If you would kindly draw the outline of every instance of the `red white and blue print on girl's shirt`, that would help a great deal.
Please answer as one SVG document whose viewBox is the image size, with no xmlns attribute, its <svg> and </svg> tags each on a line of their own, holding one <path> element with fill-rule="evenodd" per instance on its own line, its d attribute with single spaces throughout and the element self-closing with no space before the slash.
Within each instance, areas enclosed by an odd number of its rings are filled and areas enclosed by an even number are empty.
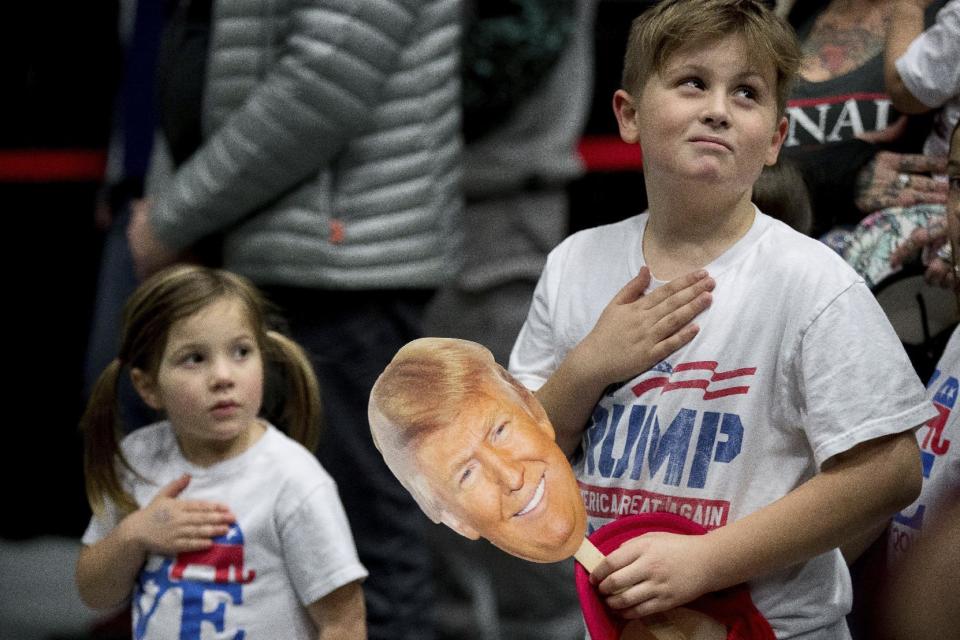
<svg viewBox="0 0 960 640">
<path fill-rule="evenodd" d="M 204 550 L 181 553 L 174 557 L 151 556 L 139 575 L 133 600 L 134 636 L 136 640 L 144 640 L 151 624 L 159 624 L 168 629 L 179 629 L 179 640 L 202 640 L 201 629 L 207 625 L 221 637 L 229 637 L 233 640 L 243 640 L 247 632 L 241 628 L 227 629 L 227 609 L 243 604 L 243 586 L 255 580 L 256 572 L 244 567 L 244 538 L 239 525 L 233 524 L 225 535 L 213 539 L 212 546 Z M 158 617 L 158 608 L 162 604 L 163 615 Z M 221 635 L 229 630 L 230 636 Z"/>
</svg>

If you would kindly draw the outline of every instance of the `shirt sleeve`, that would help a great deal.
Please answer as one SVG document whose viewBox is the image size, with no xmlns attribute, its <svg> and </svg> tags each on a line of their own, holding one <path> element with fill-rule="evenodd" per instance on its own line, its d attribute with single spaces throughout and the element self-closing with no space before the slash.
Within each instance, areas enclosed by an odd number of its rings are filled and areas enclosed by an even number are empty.
<svg viewBox="0 0 960 640">
<path fill-rule="evenodd" d="M 560 348 L 556 336 L 554 309 L 558 288 L 555 282 L 558 278 L 558 253 L 565 245 L 561 246 L 549 255 L 546 264 L 535 289 L 528 316 L 521 329 L 510 356 L 509 371 L 514 377 L 531 390 L 535 391 L 541 387 L 557 368 L 560 360 Z"/>
<path fill-rule="evenodd" d="M 359 560 L 346 515 L 339 497 L 335 483 L 330 479 L 324 479 L 302 501 L 298 508 L 281 523 L 280 532 L 282 551 L 292 584 L 302 604 L 306 606 L 320 599 L 338 588 L 367 576 L 367 572 Z"/>
<path fill-rule="evenodd" d="M 799 355 L 799 374 L 801 379 L 805 429 L 818 466 L 833 456 L 868 440 L 913 429 L 933 417 L 935 412 L 925 397 L 925 391 L 893 329 L 875 298 L 862 281 L 857 281 L 845 289 L 824 307 L 803 333 Z"/>
<path fill-rule="evenodd" d="M 94 514 L 91 518 L 81 540 L 84 545 L 92 545 L 104 538 L 119 524 L 120 520 L 119 511 L 113 501 L 105 498 L 104 510 L 100 515 Z"/>
<path fill-rule="evenodd" d="M 898 72 L 905 86 L 915 98 L 930 108 L 940 107 L 948 100 L 960 94 L 960 0 L 951 0 L 937 15 L 936 22 L 913 41 L 904 54 L 895 63 Z"/>
</svg>

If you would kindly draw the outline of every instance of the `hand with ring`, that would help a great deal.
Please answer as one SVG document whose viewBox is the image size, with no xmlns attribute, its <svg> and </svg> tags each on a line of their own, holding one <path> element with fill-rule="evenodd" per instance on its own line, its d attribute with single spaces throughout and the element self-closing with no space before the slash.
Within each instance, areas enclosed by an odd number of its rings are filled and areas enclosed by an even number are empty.
<svg viewBox="0 0 960 640">
<path fill-rule="evenodd" d="M 926 228 L 916 229 L 907 239 L 903 241 L 891 255 L 890 261 L 892 266 L 899 267 L 920 255 L 925 268 L 924 278 L 927 283 L 936 286 L 957 290 L 960 285 L 960 280 L 957 276 L 957 269 L 954 264 L 951 245 L 947 236 L 947 229 L 943 220 L 938 220 Z"/>
<path fill-rule="evenodd" d="M 926 282 L 933 285 L 960 291 L 960 279 L 958 279 L 958 267 L 955 263 L 951 243 L 945 242 L 936 250 L 933 258 L 924 262 L 927 266 L 924 276 Z"/>
<path fill-rule="evenodd" d="M 867 214 L 878 210 L 896 206 L 903 207 L 924 203 L 945 204 L 948 190 L 946 182 L 933 178 L 932 174 L 941 174 L 946 172 L 946 159 L 927 156 L 880 151 L 857 175 L 856 185 L 855 204 L 862 213 Z"/>
<path fill-rule="evenodd" d="M 944 243 L 936 252 L 936 257 L 941 260 L 949 264 L 953 265 L 952 246 L 948 243 Z"/>
</svg>

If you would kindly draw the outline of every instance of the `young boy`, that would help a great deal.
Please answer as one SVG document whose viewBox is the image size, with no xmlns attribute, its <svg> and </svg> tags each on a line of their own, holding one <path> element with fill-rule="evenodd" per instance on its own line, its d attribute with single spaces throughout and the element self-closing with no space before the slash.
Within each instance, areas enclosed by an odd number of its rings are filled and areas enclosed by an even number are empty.
<svg viewBox="0 0 960 640">
<path fill-rule="evenodd" d="M 923 389 L 886 318 L 862 281 L 828 248 L 757 211 L 751 202 L 751 189 L 763 166 L 775 162 L 788 125 L 783 115 L 788 85 L 798 66 L 799 48 L 791 29 L 755 0 L 667 0 L 634 22 L 628 45 L 622 90 L 615 92 L 613 105 L 624 141 L 642 144 L 649 211 L 625 221 L 574 234 L 551 253 L 511 358 L 511 372 L 537 394 L 556 429 L 558 443 L 574 460 L 591 530 L 627 513 L 672 510 L 707 527 L 706 536 L 644 535 L 613 551 L 592 575 L 610 606 L 631 618 L 669 609 L 709 592 L 748 580 L 754 601 L 780 638 L 849 638 L 843 617 L 852 604 L 849 574 L 837 546 L 877 533 L 887 518 L 916 497 L 920 481 L 919 455 L 911 430 L 933 416 Z M 636 337 L 646 330 L 627 312 L 649 304 L 642 291 L 693 270 L 679 282 L 708 270 L 715 284 L 712 304 L 697 318 L 696 337 L 649 370 L 633 365 Z"/>
</svg>

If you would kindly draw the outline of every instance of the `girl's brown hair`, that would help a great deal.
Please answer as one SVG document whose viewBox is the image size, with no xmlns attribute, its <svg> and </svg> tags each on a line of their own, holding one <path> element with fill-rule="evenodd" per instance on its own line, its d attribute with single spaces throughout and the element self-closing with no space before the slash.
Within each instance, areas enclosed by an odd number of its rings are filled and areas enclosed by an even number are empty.
<svg viewBox="0 0 960 640">
<path fill-rule="evenodd" d="M 277 364 L 287 392 L 283 415 L 278 420 L 290 436 L 311 450 L 316 447 L 319 435 L 320 410 L 319 387 L 312 367 L 304 351 L 289 338 L 268 329 L 269 306 L 263 296 L 246 278 L 226 271 L 191 265 L 179 265 L 159 272 L 141 284 L 124 306 L 119 354 L 98 377 L 80 424 L 84 439 L 84 466 L 87 498 L 94 513 L 101 513 L 107 500 L 111 500 L 126 514 L 139 508 L 123 487 L 118 474 L 121 466 L 136 474 L 118 446 L 122 432 L 117 405 L 118 381 L 125 368 L 136 368 L 155 375 L 166 346 L 170 329 L 175 323 L 193 315 L 214 302 L 226 298 L 238 300 L 243 304 L 265 363 Z"/>
</svg>

